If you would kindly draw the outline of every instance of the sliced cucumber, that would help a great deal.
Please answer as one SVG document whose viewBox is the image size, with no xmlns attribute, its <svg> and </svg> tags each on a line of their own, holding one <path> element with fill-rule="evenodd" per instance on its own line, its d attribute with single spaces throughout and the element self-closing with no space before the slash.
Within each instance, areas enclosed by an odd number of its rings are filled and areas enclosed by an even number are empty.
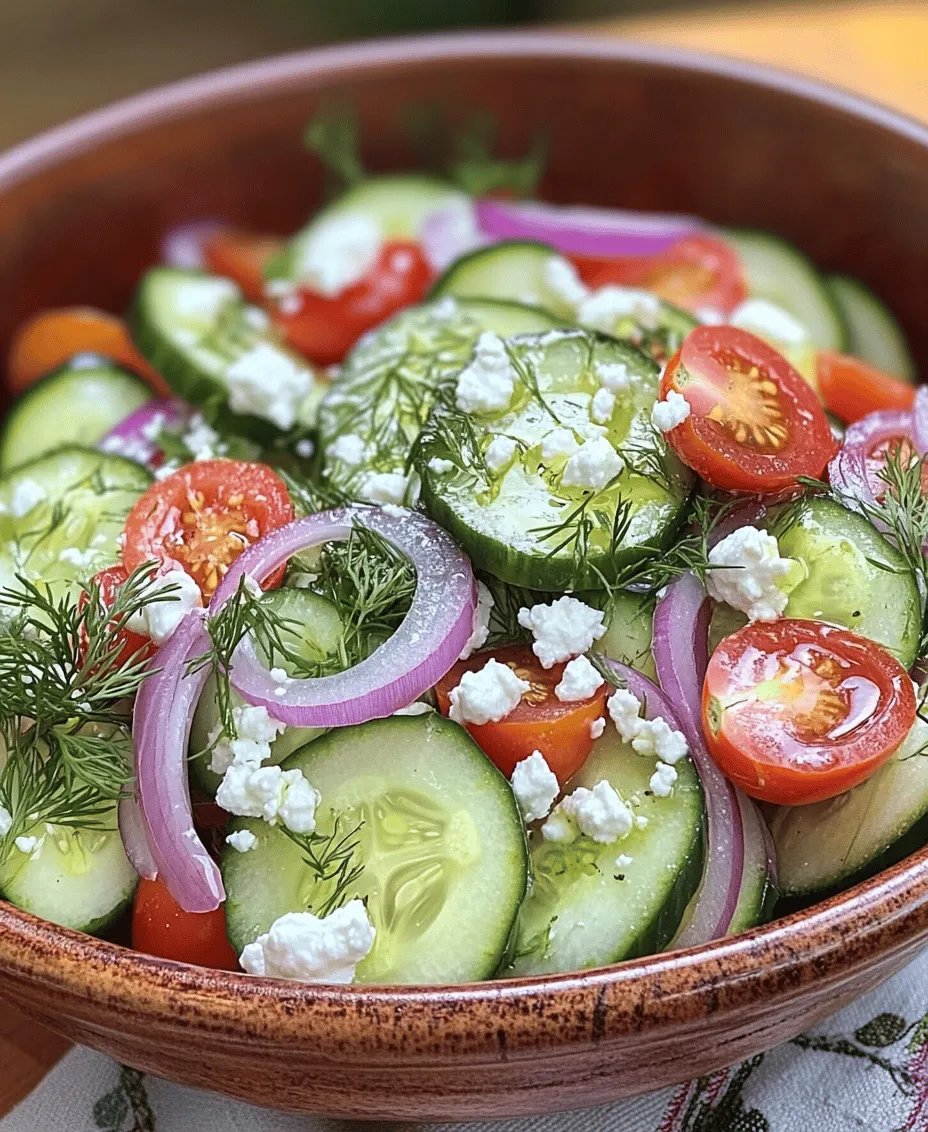
<svg viewBox="0 0 928 1132">
<path fill-rule="evenodd" d="M 354 859 L 364 870 L 345 895 L 364 898 L 377 935 L 373 951 L 357 968 L 356 982 L 385 984 L 458 983 L 492 976 L 505 950 L 526 883 L 526 847 L 521 819 L 509 784 L 462 728 L 434 713 L 413 717 L 394 717 L 331 731 L 291 757 L 284 766 L 300 769 L 321 794 L 318 831 L 329 835 L 337 818 L 345 833 L 360 825 Z M 222 859 L 228 935 L 238 953 L 287 912 L 317 909 L 331 894 L 331 885 L 316 881 L 300 850 L 283 832 L 261 821 L 237 820 L 232 828 L 252 830 L 259 842 L 249 853 L 225 852 Z"/>
<path fill-rule="evenodd" d="M 780 888 L 785 896 L 817 894 L 849 886 L 905 858 L 928 842 L 928 725 L 919 718 L 893 758 L 859 787 L 827 801 L 801 806 L 774 808 L 769 822 L 776 846 Z"/>
<path fill-rule="evenodd" d="M 144 467 L 123 457 L 72 446 L 38 458 L 0 478 L 0 589 L 16 585 L 16 574 L 49 585 L 57 596 L 76 591 L 80 582 L 87 582 L 96 572 L 119 561 L 120 548 L 118 542 L 128 512 L 153 478 Z"/>
<path fill-rule="evenodd" d="M 917 367 L 911 354 L 905 334 L 889 309 L 860 281 L 845 275 L 826 276 L 826 284 L 833 299 L 842 313 L 848 328 L 848 351 L 884 372 L 912 382 L 918 381 Z"/>
<path fill-rule="evenodd" d="M 266 274 L 269 278 L 295 280 L 300 278 L 299 266 L 305 255 L 306 249 L 321 225 L 340 215 L 361 213 L 376 221 L 385 240 L 416 240 L 420 235 L 424 221 L 433 212 L 454 202 L 464 202 L 468 199 L 454 186 L 437 178 L 415 174 L 398 174 L 370 177 L 344 193 L 316 215 L 288 244 L 284 251 L 267 266 Z"/>
<path fill-rule="evenodd" d="M 725 233 L 726 240 L 733 245 L 742 261 L 750 295 L 767 299 L 789 312 L 805 326 L 815 346 L 821 349 L 845 350 L 847 346 L 847 329 L 841 312 L 815 266 L 802 252 L 784 240 L 770 233 L 748 230 L 730 230 Z"/>
<path fill-rule="evenodd" d="M 77 443 L 91 448 L 117 424 L 151 398 L 151 391 L 134 375 L 104 358 L 93 360 L 84 355 L 41 379 L 14 402 L 6 417 L 0 439 L 0 471 L 6 471 L 62 446 Z"/>
<path fill-rule="evenodd" d="M 609 658 L 633 667 L 656 682 L 657 677 L 651 649 L 654 598 L 619 590 L 614 593 L 606 605 L 607 617 L 607 627 L 605 635 L 597 643 L 597 650 Z"/>
<path fill-rule="evenodd" d="M 313 425 L 319 401 L 327 386 L 305 359 L 284 347 L 263 310 L 246 302 L 237 286 L 230 280 L 198 271 L 158 266 L 145 273 L 136 295 L 132 317 L 135 340 L 141 351 L 184 400 L 201 407 L 233 432 L 243 432 L 254 439 L 273 440 L 283 428 L 307 429 Z M 275 380 L 305 387 L 306 392 L 292 423 L 278 427 L 265 417 L 235 412 L 229 407 L 229 371 L 237 362 L 261 348 L 260 366 L 272 373 Z"/>
<path fill-rule="evenodd" d="M 703 863 L 703 795 L 699 780 L 689 758 L 676 764 L 679 776 L 670 797 L 655 797 L 648 787 L 655 760 L 637 755 L 610 725 L 571 785 L 591 787 L 604 778 L 632 805 L 637 816 L 647 818 L 647 827 L 634 830 L 622 841 L 603 846 L 584 836 L 571 843 L 545 841 L 536 830 L 529 839 L 533 883 L 520 911 L 507 975 L 522 976 L 597 967 L 661 950 L 673 936 L 700 881 Z"/>
<path fill-rule="evenodd" d="M 657 366 L 632 346 L 593 331 L 563 330 L 508 339 L 507 348 L 519 377 L 511 411 L 480 419 L 455 408 L 455 377 L 447 383 L 420 438 L 417 460 L 423 499 L 430 514 L 460 542 L 477 567 L 510 583 L 536 589 L 597 588 L 614 576 L 618 567 L 640 554 L 642 546 L 661 547 L 670 543 L 684 514 L 691 489 L 692 477 L 656 437 L 649 420 L 657 392 Z M 605 366 L 623 366 L 629 377 L 628 388 L 617 400 L 604 435 L 625 460 L 625 469 L 601 491 L 563 484 L 567 455 L 543 457 L 544 438 L 560 429 L 569 428 L 577 442 L 600 435 L 590 417 L 592 397 L 600 386 L 597 374 Z M 497 435 L 510 436 L 518 446 L 511 462 L 496 473 L 486 469 L 484 454 Z M 614 521 L 619 505 L 629 506 L 628 521 L 614 538 Z M 433 461 L 451 461 L 451 471 Z"/>
<path fill-rule="evenodd" d="M 544 331 L 559 324 L 544 311 L 510 302 L 445 300 L 405 310 L 380 328 L 361 339 L 346 360 L 340 379 L 321 405 L 319 417 L 320 443 L 323 450 L 323 473 L 331 483 L 353 496 L 365 498 L 365 480 L 370 473 L 395 473 L 405 470 L 410 451 L 431 409 L 439 384 L 451 374 L 456 374 L 470 359 L 474 344 L 482 331 L 491 330 L 503 336 Z M 360 462 L 341 460 L 331 446 L 340 436 L 358 436 L 365 446 Z"/>
<path fill-rule="evenodd" d="M 313 592 L 303 589 L 283 588 L 266 593 L 260 600 L 288 624 L 281 632 L 281 638 L 288 651 L 308 665 L 315 665 L 337 654 L 342 637 L 342 621 L 333 604 Z M 211 734 L 220 724 L 214 678 L 211 674 L 204 687 L 192 721 L 189 744 L 191 776 L 209 797 L 214 797 L 222 777 L 210 769 L 211 756 L 203 753 L 209 748 Z M 277 765 L 298 749 L 325 732 L 324 728 L 290 727 L 271 744 L 270 764 Z M 286 657 L 263 658 L 267 663 L 280 666 L 291 676 L 302 674 L 299 667 Z M 232 691 L 233 706 L 239 706 L 244 702 Z"/>
</svg>

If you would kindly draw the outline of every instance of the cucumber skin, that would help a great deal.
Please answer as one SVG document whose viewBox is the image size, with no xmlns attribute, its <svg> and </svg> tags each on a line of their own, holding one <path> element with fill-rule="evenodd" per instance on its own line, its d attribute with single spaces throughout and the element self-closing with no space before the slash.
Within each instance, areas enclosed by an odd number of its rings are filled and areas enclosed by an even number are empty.
<svg viewBox="0 0 928 1132">
<path fill-rule="evenodd" d="M 839 274 L 833 274 L 825 277 L 825 283 L 833 300 L 842 313 L 848 329 L 848 350 L 862 360 L 913 384 L 918 384 L 918 368 L 912 356 L 906 335 L 892 313 L 870 288 L 855 277 Z M 895 355 L 895 364 L 887 365 L 886 352 L 880 352 L 879 356 L 862 340 L 859 332 L 855 331 L 854 316 L 863 304 L 869 305 L 878 319 L 883 321 L 886 337 L 892 340 L 888 353 Z"/>
</svg>

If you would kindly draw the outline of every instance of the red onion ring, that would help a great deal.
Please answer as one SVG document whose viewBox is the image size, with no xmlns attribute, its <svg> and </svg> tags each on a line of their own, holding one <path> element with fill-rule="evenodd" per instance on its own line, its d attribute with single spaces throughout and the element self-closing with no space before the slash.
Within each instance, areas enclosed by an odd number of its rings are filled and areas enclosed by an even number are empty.
<svg viewBox="0 0 928 1132">
<path fill-rule="evenodd" d="M 886 486 L 870 466 L 869 455 L 876 448 L 895 439 L 906 438 L 914 445 L 912 413 L 892 410 L 871 413 L 848 427 L 842 447 L 828 466 L 829 482 L 851 504 L 857 501 L 873 506 Z M 885 532 L 886 526 L 877 521 L 873 524 Z"/>
<path fill-rule="evenodd" d="M 144 817 L 134 794 L 122 797 L 118 809 L 118 828 L 127 857 L 138 875 L 144 879 L 153 880 L 157 878 L 157 867 L 149 843 Z"/>
<path fill-rule="evenodd" d="M 654 614 L 652 650 L 661 689 L 673 704 L 704 790 L 708 825 L 707 852 L 702 884 L 693 904 L 691 914 L 676 943 L 680 948 L 697 945 L 726 935 L 737 907 L 745 863 L 745 834 L 736 790 L 708 753 L 703 739 L 701 715 L 701 691 L 708 659 L 708 624 L 712 605 L 697 577 L 690 572 L 672 583 L 657 603 Z"/>
<path fill-rule="evenodd" d="M 157 424 L 170 428 L 178 427 L 186 421 L 190 412 L 189 407 L 179 400 L 158 399 L 147 402 L 117 424 L 99 443 L 97 447 L 104 451 L 126 456 L 152 468 L 162 462 L 164 453 L 149 434 Z"/>
<path fill-rule="evenodd" d="M 133 721 L 137 795 L 152 860 L 157 872 L 180 907 L 189 912 L 211 912 L 226 899 L 220 872 L 196 833 L 188 787 L 186 761 L 192 715 L 210 670 L 205 666 L 192 673 L 187 672 L 188 661 L 207 652 L 209 644 L 200 613 L 189 613 L 152 660 L 153 670 L 143 683 L 136 698 Z M 133 840 L 133 852 L 139 844 Z"/>
<path fill-rule="evenodd" d="M 271 716 L 293 727 L 344 726 L 390 715 L 427 691 L 452 667 L 473 631 L 476 589 L 470 562 L 444 530 L 416 511 L 393 515 L 377 508 L 351 508 L 313 514 L 272 532 L 246 550 L 232 565 L 209 604 L 213 613 L 235 592 L 243 574 L 260 581 L 297 553 L 325 542 L 347 538 L 355 522 L 381 534 L 414 564 L 417 574 L 416 592 L 406 617 L 396 632 L 367 659 L 342 673 L 315 679 L 291 679 L 281 688 L 261 662 L 250 639 L 243 641 L 235 655 L 230 676 L 236 691 L 250 704 L 264 706 Z"/>
<path fill-rule="evenodd" d="M 225 223 L 216 219 L 200 219 L 173 227 L 162 239 L 160 250 L 160 258 L 163 263 L 172 267 L 188 269 L 203 269 L 206 265 L 203 247 L 205 240 L 214 233 L 229 226 Z"/>
<path fill-rule="evenodd" d="M 547 243 L 562 252 L 610 257 L 653 255 L 664 251 L 684 237 L 705 228 L 703 223 L 689 216 L 581 207 L 568 207 L 532 202 L 512 202 L 486 198 L 476 201 L 476 213 L 480 230 L 497 239 L 535 240 Z"/>
</svg>

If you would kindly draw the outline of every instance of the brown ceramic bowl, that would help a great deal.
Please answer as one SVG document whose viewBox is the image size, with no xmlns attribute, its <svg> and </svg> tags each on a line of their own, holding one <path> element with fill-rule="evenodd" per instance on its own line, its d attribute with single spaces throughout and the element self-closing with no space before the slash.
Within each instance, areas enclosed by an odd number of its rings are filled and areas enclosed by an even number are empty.
<svg viewBox="0 0 928 1132">
<path fill-rule="evenodd" d="M 343 93 L 357 102 L 372 168 L 401 167 L 412 159 L 395 122 L 404 105 L 428 99 L 491 110 L 500 121 L 505 145 L 519 146 L 544 126 L 553 142 L 543 193 L 549 200 L 689 211 L 722 223 L 772 228 L 802 246 L 821 264 L 858 274 L 889 302 L 904 323 L 922 365 L 928 367 L 928 319 L 924 318 L 928 255 L 928 130 L 884 110 L 835 91 L 745 65 L 599 41 L 507 34 L 402 41 L 300 54 L 220 72 L 130 100 L 45 135 L 0 158 L 0 349 L 21 319 L 42 306 L 85 301 L 121 311 L 171 223 L 209 213 L 282 232 L 295 230 L 320 197 L 320 170 L 300 145 L 301 128 L 321 98 Z M 0 994 L 54 1029 L 143 1070 L 277 1108 L 379 1118 L 460 1119 L 534 1113 L 592 1105 L 708 1072 L 789 1038 L 898 970 L 928 938 L 928 851 L 826 903 L 732 940 L 580 974 L 445 988 L 314 987 L 228 975 L 157 960 L 50 925 L 0 904 Z"/>
</svg>

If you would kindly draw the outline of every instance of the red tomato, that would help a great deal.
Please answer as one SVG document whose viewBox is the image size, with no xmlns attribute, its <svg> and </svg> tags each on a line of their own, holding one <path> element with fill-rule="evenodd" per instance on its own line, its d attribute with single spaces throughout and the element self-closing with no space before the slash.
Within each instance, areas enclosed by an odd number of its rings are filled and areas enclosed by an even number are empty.
<svg viewBox="0 0 928 1132">
<path fill-rule="evenodd" d="M 116 633 L 116 639 L 122 644 L 116 665 L 121 666 L 126 664 L 134 657 L 144 658 L 154 654 L 156 647 L 149 638 L 131 631 L 123 627 Z M 116 565 L 98 572 L 91 581 L 97 585 L 101 603 L 107 608 L 112 606 L 118 591 L 128 578 L 128 573 L 123 565 Z M 89 599 L 88 593 L 82 590 L 79 600 L 79 609 L 83 610 Z M 82 654 L 86 646 L 86 640 L 82 639 Z M 82 632 L 82 638 L 87 636 Z"/>
<path fill-rule="evenodd" d="M 884 410 L 911 411 L 914 402 L 915 386 L 885 373 L 855 357 L 830 351 L 819 351 L 816 356 L 816 375 L 820 394 L 827 410 L 849 425 L 875 411 Z"/>
<path fill-rule="evenodd" d="M 305 288 L 276 300 L 271 309 L 275 321 L 291 346 L 318 364 L 325 365 L 340 362 L 361 334 L 403 308 L 418 302 L 423 298 L 433 278 L 433 274 L 418 245 L 411 242 L 392 241 L 384 244 L 377 265 L 366 278 L 331 299 Z"/>
<path fill-rule="evenodd" d="M 230 278 L 236 282 L 248 298 L 254 302 L 263 303 L 265 299 L 264 286 L 264 268 L 282 249 L 283 241 L 280 237 L 232 228 L 218 230 L 205 238 L 203 246 L 204 261 L 211 272 Z"/>
<path fill-rule="evenodd" d="M 126 520 L 123 564 L 130 571 L 145 561 L 178 562 L 197 582 L 207 602 L 232 563 L 247 547 L 268 533 L 292 521 L 295 515 L 286 486 L 272 469 L 262 464 L 222 459 L 201 461 L 185 466 L 160 482 L 155 482 L 136 503 Z M 281 584 L 283 567 L 262 583 L 266 589 Z"/>
<path fill-rule="evenodd" d="M 756 336 L 732 327 L 704 326 L 692 330 L 666 368 L 661 381 L 661 397 L 673 390 L 685 396 L 692 414 L 665 435 L 678 456 L 711 485 L 725 490 L 769 494 L 793 487 L 799 475 L 819 477 L 838 447 L 815 392 L 785 358 Z"/>
<path fill-rule="evenodd" d="M 511 667 L 520 678 L 529 682 L 531 687 L 513 711 L 501 721 L 482 725 L 467 725 L 467 729 L 485 753 L 508 779 L 518 762 L 539 749 L 562 786 L 582 767 L 594 744 L 589 725 L 604 714 L 607 689 L 605 684 L 590 698 L 582 701 L 562 702 L 555 696 L 555 687 L 560 682 L 565 665 L 559 664 L 545 670 L 528 646 L 513 645 L 478 654 L 457 663 L 435 687 L 440 710 L 447 716 L 450 706 L 450 693 L 465 672 L 481 669 L 491 657 Z"/>
<path fill-rule="evenodd" d="M 724 240 L 706 233 L 699 233 L 681 239 L 665 251 L 652 256 L 642 256 L 614 258 L 579 255 L 571 256 L 584 283 L 594 288 L 610 284 L 639 287 L 653 292 L 663 299 L 696 314 L 708 309 L 727 316 L 743 301 L 747 293 L 743 271 L 737 254 Z"/>
<path fill-rule="evenodd" d="M 137 889 L 134 902 L 132 926 L 132 945 L 138 951 L 163 958 L 221 970 L 236 971 L 240 969 L 238 959 L 227 938 L 224 911 L 222 907 L 207 913 L 189 913 L 182 910 L 159 879 L 153 881 L 142 879 Z"/>
<path fill-rule="evenodd" d="M 703 690 L 703 728 L 712 756 L 732 781 L 755 798 L 786 805 L 814 803 L 843 793 L 867 779 L 896 750 L 915 720 L 916 706 L 912 683 L 899 662 L 877 644 L 843 629 L 810 620 L 783 619 L 770 623 L 755 622 L 723 639 L 709 662 Z"/>
</svg>

